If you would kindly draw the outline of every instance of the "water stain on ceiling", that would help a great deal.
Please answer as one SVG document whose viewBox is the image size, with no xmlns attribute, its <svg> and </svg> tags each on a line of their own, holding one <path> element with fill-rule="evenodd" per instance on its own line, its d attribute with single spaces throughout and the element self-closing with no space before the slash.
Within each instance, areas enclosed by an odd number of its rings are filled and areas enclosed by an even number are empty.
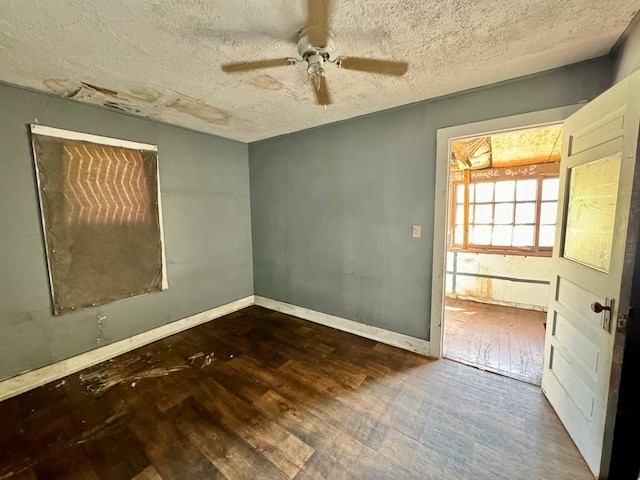
<svg viewBox="0 0 640 480">
<path fill-rule="evenodd" d="M 161 92 L 142 87 L 133 87 L 126 91 L 117 91 L 104 87 L 84 82 L 67 79 L 46 79 L 43 83 L 48 90 L 63 97 L 103 106 L 148 118 L 157 119 L 171 122 L 178 115 L 191 117 L 191 120 L 183 118 L 175 123 L 198 129 L 202 122 L 214 125 L 228 125 L 231 117 L 230 112 L 206 103 L 202 100 L 187 96 L 179 92 L 168 90 Z"/>
<path fill-rule="evenodd" d="M 257 76 L 249 81 L 250 84 L 255 86 L 261 89 L 268 90 L 279 90 L 285 87 L 284 85 L 274 77 L 265 74 L 263 75 Z"/>
</svg>

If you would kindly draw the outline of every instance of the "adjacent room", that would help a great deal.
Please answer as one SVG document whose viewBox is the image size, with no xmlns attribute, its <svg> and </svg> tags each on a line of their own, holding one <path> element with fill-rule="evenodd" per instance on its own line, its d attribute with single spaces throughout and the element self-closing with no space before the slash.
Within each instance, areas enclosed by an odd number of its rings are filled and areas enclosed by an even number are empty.
<svg viewBox="0 0 640 480">
<path fill-rule="evenodd" d="M 640 366 L 640 330 L 633 313 L 640 286 L 635 245 L 640 227 L 640 169 L 635 169 L 640 123 L 640 0 L 513 1 L 304 1 L 61 0 L 54 2 L 0 0 L 0 480 L 11 479 L 525 479 L 638 479 L 640 462 L 634 448 L 640 419 L 634 374 Z"/>
<path fill-rule="evenodd" d="M 449 228 L 447 235 L 445 330 L 443 356 L 473 366 L 539 385 L 542 377 L 547 303 L 551 276 L 551 257 L 555 234 L 562 135 L 562 124 L 548 126 L 451 141 Z"/>
</svg>

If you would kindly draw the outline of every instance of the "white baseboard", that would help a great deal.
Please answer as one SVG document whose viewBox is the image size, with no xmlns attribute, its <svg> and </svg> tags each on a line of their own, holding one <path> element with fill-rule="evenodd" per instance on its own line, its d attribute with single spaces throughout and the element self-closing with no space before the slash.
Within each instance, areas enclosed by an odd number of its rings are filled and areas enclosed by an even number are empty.
<svg viewBox="0 0 640 480">
<path fill-rule="evenodd" d="M 430 356 L 430 342 L 424 340 L 320 312 L 259 296 L 251 295 L 243 298 L 136 335 L 67 359 L 0 381 L 0 401 L 4 400 L 62 378 L 153 342 L 250 306 L 256 305 L 367 338 L 424 355 Z"/>
<path fill-rule="evenodd" d="M 145 345 L 242 309 L 255 304 L 255 296 L 251 295 L 246 297 L 182 319 L 122 340 L 52 364 L 47 366 L 12 377 L 0 382 L 0 401 L 20 394 L 102 362 Z"/>
<path fill-rule="evenodd" d="M 255 296 L 255 304 L 262 307 L 297 317 L 306 320 L 367 338 L 403 349 L 424 355 L 430 356 L 430 342 L 425 340 L 394 332 L 339 317 L 316 311 L 260 296 Z"/>
</svg>

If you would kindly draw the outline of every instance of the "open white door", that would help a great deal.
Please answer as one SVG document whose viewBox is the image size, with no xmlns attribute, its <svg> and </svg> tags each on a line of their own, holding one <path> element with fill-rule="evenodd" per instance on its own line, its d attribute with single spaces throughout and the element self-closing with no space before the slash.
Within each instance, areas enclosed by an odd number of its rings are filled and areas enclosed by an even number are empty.
<svg viewBox="0 0 640 480">
<path fill-rule="evenodd" d="M 551 289 L 545 347 L 545 359 L 542 388 L 596 477 L 605 476 L 608 472 L 612 432 L 615 414 L 626 313 L 631 304 L 631 277 L 635 259 L 638 218 L 640 214 L 639 189 L 640 168 L 635 170 L 640 122 L 640 70 L 624 80 L 585 106 L 566 120 L 561 164 L 558 221 L 553 258 Z"/>
</svg>

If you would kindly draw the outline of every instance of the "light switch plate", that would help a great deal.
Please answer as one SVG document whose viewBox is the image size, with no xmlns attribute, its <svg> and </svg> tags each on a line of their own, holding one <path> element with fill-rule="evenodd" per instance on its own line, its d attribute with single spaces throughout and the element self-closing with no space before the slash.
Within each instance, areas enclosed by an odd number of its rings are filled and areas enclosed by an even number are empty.
<svg viewBox="0 0 640 480">
<path fill-rule="evenodd" d="M 412 237 L 415 238 L 421 238 L 421 225 L 413 225 L 412 228 Z"/>
</svg>

